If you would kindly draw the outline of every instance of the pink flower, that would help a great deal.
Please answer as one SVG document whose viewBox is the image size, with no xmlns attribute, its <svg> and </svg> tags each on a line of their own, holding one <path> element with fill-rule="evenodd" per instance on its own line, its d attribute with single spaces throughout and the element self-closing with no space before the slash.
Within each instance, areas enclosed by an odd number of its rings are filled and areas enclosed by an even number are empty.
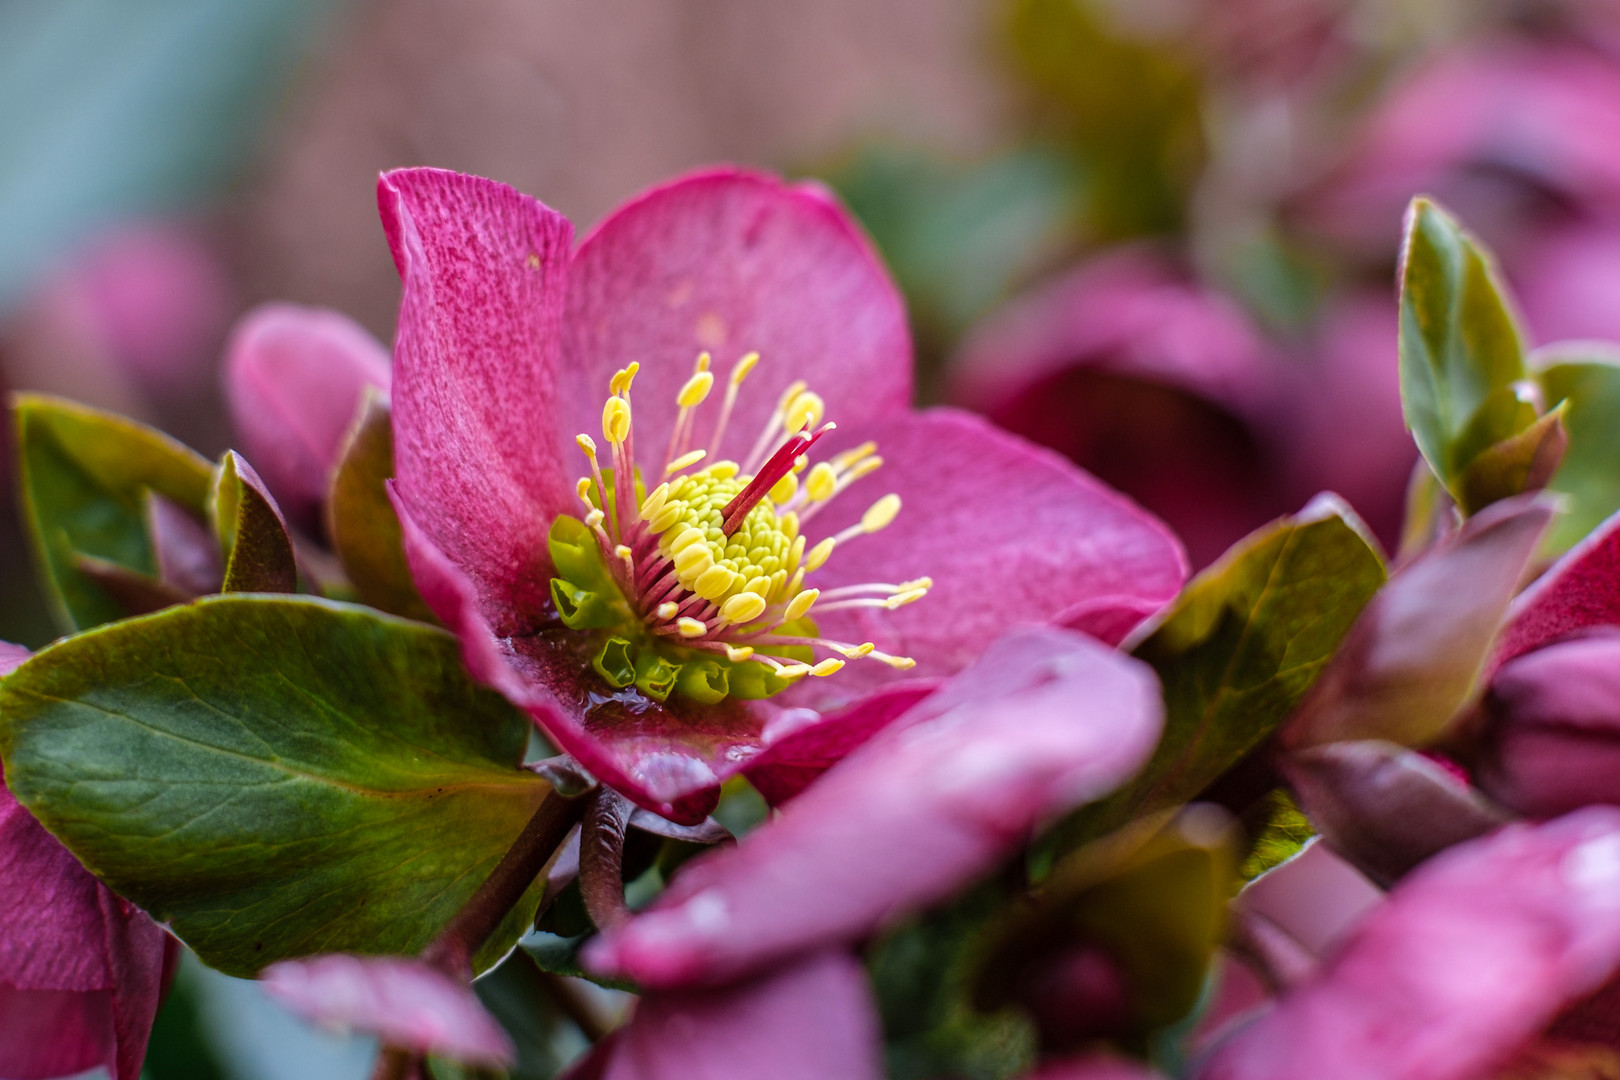
<svg viewBox="0 0 1620 1080">
<path fill-rule="evenodd" d="M 367 387 L 386 393 L 391 382 L 388 351 L 360 326 L 338 312 L 269 303 L 255 309 L 236 324 L 228 346 L 224 377 L 227 402 L 245 450 L 286 513 L 307 526 L 313 524 L 327 493 L 330 477 Z"/>
<path fill-rule="evenodd" d="M 1007 626 L 1052 620 L 1085 605 L 1142 614 L 1173 596 L 1186 572 L 1179 544 L 1158 521 L 1073 467 L 958 412 L 910 412 L 910 346 L 901 301 L 863 236 L 823 189 L 729 169 L 689 175 L 631 200 L 573 250 L 570 223 L 538 202 L 493 182 L 432 169 L 385 174 L 378 197 L 404 288 L 394 372 L 395 497 L 416 582 L 435 613 L 462 638 L 470 669 L 528 709 L 563 750 L 641 805 L 682 822 L 698 821 L 714 804 L 719 782 L 759 757 L 781 703 L 822 708 L 855 703 L 904 676 L 939 678 L 962 668 Z"/>
<path fill-rule="evenodd" d="M 17 1080 L 58 1077 L 104 1066 L 116 1080 L 138 1079 L 164 979 L 167 935 L 141 911 L 103 886 L 15 800 L 0 778 L 0 1075 Z M 8 672 L 28 657 L 25 649 L 0 642 L 0 673 Z"/>
<path fill-rule="evenodd" d="M 1436 856 L 1396 887 L 1383 905 L 1367 915 L 1323 968 L 1284 994 L 1270 1011 L 1228 1037 L 1195 1074 L 1198 1080 L 1363 1080 L 1471 1080 L 1488 1074 L 1534 1040 L 1566 1006 L 1597 990 L 1620 966 L 1620 810 L 1591 808 L 1544 825 L 1514 825 Z"/>
<path fill-rule="evenodd" d="M 1094 259 L 1000 310 L 972 332 L 952 362 L 950 399 L 982 412 L 998 424 L 1060 452 L 1130 494 L 1167 521 L 1186 542 L 1196 565 L 1205 565 L 1248 531 L 1294 505 L 1279 461 L 1268 454 L 1271 420 L 1283 390 L 1281 365 L 1237 305 L 1195 284 L 1147 249 L 1126 249 Z"/>
</svg>

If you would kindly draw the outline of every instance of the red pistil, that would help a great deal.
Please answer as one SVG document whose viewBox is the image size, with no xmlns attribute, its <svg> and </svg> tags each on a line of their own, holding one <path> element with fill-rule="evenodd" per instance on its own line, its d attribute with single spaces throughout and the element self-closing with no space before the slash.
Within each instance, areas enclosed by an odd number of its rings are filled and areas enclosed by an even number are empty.
<svg viewBox="0 0 1620 1080">
<path fill-rule="evenodd" d="M 722 533 L 728 537 L 732 535 L 750 511 L 762 500 L 772 487 L 792 470 L 795 460 L 809 450 L 820 437 L 835 426 L 828 422 L 815 432 L 802 431 L 789 438 L 760 469 L 752 481 L 723 508 Z"/>
</svg>

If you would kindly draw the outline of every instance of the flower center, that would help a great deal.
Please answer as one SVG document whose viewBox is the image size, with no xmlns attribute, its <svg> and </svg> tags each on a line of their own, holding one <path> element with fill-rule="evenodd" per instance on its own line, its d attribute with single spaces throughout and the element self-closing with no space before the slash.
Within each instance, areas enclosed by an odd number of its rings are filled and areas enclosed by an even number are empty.
<svg viewBox="0 0 1620 1080">
<path fill-rule="evenodd" d="M 612 686 L 635 686 L 659 701 L 674 693 L 711 703 L 727 697 L 758 698 L 772 695 L 808 675 L 831 676 L 849 659 L 866 658 L 906 670 L 913 660 L 877 651 L 872 642 L 852 643 L 821 637 L 809 612 L 865 607 L 894 608 L 921 598 L 933 584 L 929 580 L 845 586 L 824 593 L 805 582 L 842 545 L 886 527 L 900 510 L 899 496 L 888 494 L 871 504 L 858 523 L 807 548 L 801 527 L 838 495 L 882 465 L 871 442 L 811 466 L 808 451 L 834 424 L 822 423 L 823 399 L 797 382 L 784 394 L 743 464 L 719 459 L 699 468 L 719 446 L 743 382 L 759 360 L 757 352 L 743 357 L 732 370 L 708 449 L 691 449 L 695 415 L 715 384 L 706 352 L 677 396 L 679 412 L 662 465 L 662 482 L 648 493 L 634 458 L 630 391 L 639 363 L 615 373 L 603 411 L 603 435 L 611 449 L 611 463 L 604 466 L 589 435 L 576 437 L 591 469 L 577 484 L 583 516 L 561 515 L 553 524 L 548 541 L 557 576 L 551 580 L 551 597 L 563 623 L 600 639 L 591 664 Z"/>
</svg>

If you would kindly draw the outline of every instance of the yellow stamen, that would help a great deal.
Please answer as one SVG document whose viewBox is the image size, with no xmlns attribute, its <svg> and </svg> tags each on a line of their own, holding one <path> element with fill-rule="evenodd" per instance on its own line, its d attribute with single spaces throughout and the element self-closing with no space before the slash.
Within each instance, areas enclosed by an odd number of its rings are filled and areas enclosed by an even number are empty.
<svg viewBox="0 0 1620 1080">
<path fill-rule="evenodd" d="M 604 405 L 602 417 L 602 424 L 604 436 L 610 444 L 617 446 L 624 443 L 629 434 L 631 423 L 631 414 L 629 404 L 624 398 L 615 396 L 608 398 Z"/>
<path fill-rule="evenodd" d="M 667 621 L 675 617 L 679 609 L 679 605 L 672 601 L 667 601 L 659 604 L 655 610 L 655 613 L 660 620 Z"/>
<path fill-rule="evenodd" d="M 883 529 L 895 519 L 901 507 L 899 495 L 891 493 L 883 497 L 873 504 L 862 516 L 860 528 L 867 533 L 872 533 Z"/>
<path fill-rule="evenodd" d="M 819 542 L 809 552 L 804 563 L 804 569 L 808 572 L 812 572 L 820 568 L 827 560 L 836 545 L 836 538 L 828 537 Z"/>
<path fill-rule="evenodd" d="M 590 528 L 595 529 L 601 526 L 605 519 L 605 515 L 603 511 L 599 509 L 593 509 L 585 516 L 584 523 Z"/>
<path fill-rule="evenodd" d="M 790 622 L 801 618 L 807 614 L 820 595 L 820 589 L 810 589 L 798 593 L 788 605 L 783 615 L 783 622 Z"/>
<path fill-rule="evenodd" d="M 827 658 L 810 667 L 809 674 L 813 676 L 822 677 L 830 676 L 845 667 L 845 661 L 837 658 Z"/>
<path fill-rule="evenodd" d="M 756 351 L 747 353 L 734 366 L 729 377 L 729 381 L 733 386 L 740 385 L 758 363 L 761 355 Z"/>
<path fill-rule="evenodd" d="M 764 597 L 752 592 L 742 592 L 727 600 L 720 606 L 720 616 L 725 620 L 732 623 L 743 623 L 755 618 L 764 611 L 767 605 Z"/>
<path fill-rule="evenodd" d="M 628 394 L 632 382 L 640 367 L 639 362 L 633 362 L 625 368 L 618 370 L 610 381 L 610 393 L 614 395 Z"/>
<path fill-rule="evenodd" d="M 866 642 L 856 646 L 846 646 L 829 642 L 830 647 L 844 656 L 851 659 L 864 657 L 874 652 L 875 646 L 872 642 Z"/>
<path fill-rule="evenodd" d="M 679 554 L 696 543 L 703 540 L 705 535 L 703 530 L 695 526 L 688 526 L 673 538 L 669 543 L 668 552 L 671 556 Z"/>
<path fill-rule="evenodd" d="M 677 395 L 677 404 L 684 409 L 695 408 L 703 402 L 711 390 L 714 382 L 714 375 L 708 371 L 700 371 L 688 378 Z"/>
<path fill-rule="evenodd" d="M 799 484 L 798 477 L 794 472 L 790 471 L 781 478 L 770 490 L 768 494 L 773 503 L 779 506 L 791 500 L 797 491 Z"/>
<path fill-rule="evenodd" d="M 716 601 L 734 586 L 737 575 L 725 566 L 714 565 L 699 575 L 690 589 L 705 600 Z"/>
<path fill-rule="evenodd" d="M 632 550 L 628 545 L 620 544 L 615 547 L 615 554 L 621 561 L 624 565 L 628 573 L 633 577 L 636 569 Z"/>
<path fill-rule="evenodd" d="M 678 634 L 685 638 L 695 638 L 703 636 L 709 631 L 706 624 L 696 619 L 688 617 L 681 617 L 676 624 Z"/>
<path fill-rule="evenodd" d="M 656 518 L 666 506 L 670 488 L 668 483 L 662 483 L 645 497 L 641 504 L 641 513 L 644 518 L 650 520 Z"/>
<path fill-rule="evenodd" d="M 876 651 L 872 651 L 867 654 L 870 658 L 886 664 L 897 670 L 908 670 L 916 666 L 916 662 L 913 658 L 894 655 Z"/>
<path fill-rule="evenodd" d="M 671 461 L 665 468 L 665 475 L 670 476 L 695 464 L 706 456 L 706 449 L 695 449 Z"/>
<path fill-rule="evenodd" d="M 849 468 L 859 461 L 872 455 L 877 450 L 877 444 L 871 440 L 854 448 L 842 452 L 834 456 L 831 460 L 832 465 L 840 470 Z"/>
<path fill-rule="evenodd" d="M 739 467 L 736 462 L 728 460 L 722 460 L 709 465 L 703 472 L 718 480 L 727 480 L 737 475 Z"/>
<path fill-rule="evenodd" d="M 885 606 L 891 610 L 916 601 L 926 595 L 928 591 L 926 588 L 918 588 L 897 593 L 887 599 Z"/>
<path fill-rule="evenodd" d="M 597 449 L 594 440 L 587 434 L 582 433 L 576 436 L 576 443 L 588 458 L 595 460 L 597 453 Z"/>
<path fill-rule="evenodd" d="M 805 483 L 806 497 L 813 501 L 822 502 L 830 498 L 835 494 L 838 478 L 832 466 L 825 462 L 819 462 L 810 471 Z"/>
<path fill-rule="evenodd" d="M 727 659 L 733 662 L 740 662 L 748 659 L 754 655 L 754 649 L 750 646 L 737 647 L 727 644 L 725 648 Z"/>
<path fill-rule="evenodd" d="M 789 402 L 783 411 L 783 433 L 790 436 L 805 428 L 813 429 L 819 424 L 825 413 L 825 405 L 823 399 L 813 391 L 803 390 Z"/>
</svg>

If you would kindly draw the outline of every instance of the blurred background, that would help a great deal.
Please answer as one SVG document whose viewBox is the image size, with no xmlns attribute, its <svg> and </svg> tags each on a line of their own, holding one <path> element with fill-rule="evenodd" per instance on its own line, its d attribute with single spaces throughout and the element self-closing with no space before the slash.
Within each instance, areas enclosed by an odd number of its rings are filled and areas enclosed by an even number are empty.
<svg viewBox="0 0 1620 1080">
<path fill-rule="evenodd" d="M 154 422 L 210 455 L 230 444 L 216 376 L 222 345 L 238 314 L 271 297 L 339 308 L 389 341 L 399 286 L 376 220 L 373 185 L 380 169 L 423 163 L 493 176 L 541 198 L 584 228 L 639 188 L 695 165 L 730 160 L 823 179 L 841 194 L 877 241 L 911 304 L 923 401 L 971 407 L 1077 461 L 1169 520 L 1202 566 L 1249 529 L 1326 488 L 1342 493 L 1391 547 L 1415 454 L 1400 422 L 1393 281 L 1402 207 L 1419 190 L 1445 201 L 1500 254 L 1533 342 L 1620 338 L 1620 4 L 1613 0 L 830 0 L 799 4 L 702 0 L 0 0 L 0 376 L 8 388 L 53 392 Z M 255 988 L 190 964 L 161 1016 L 147 1072 L 154 1078 L 334 1079 L 366 1074 L 366 1046 L 304 1029 L 262 1001 Z M 36 593 L 8 491 L 0 534 L 0 637 L 38 646 L 56 633 Z M 519 970 L 480 984 L 496 1013 L 546 1008 Z M 549 1076 L 570 1050 L 565 1041 L 528 1046 L 518 1076 Z M 1617 490 L 1566 521 L 1569 538 L 1620 504 Z"/>
</svg>

